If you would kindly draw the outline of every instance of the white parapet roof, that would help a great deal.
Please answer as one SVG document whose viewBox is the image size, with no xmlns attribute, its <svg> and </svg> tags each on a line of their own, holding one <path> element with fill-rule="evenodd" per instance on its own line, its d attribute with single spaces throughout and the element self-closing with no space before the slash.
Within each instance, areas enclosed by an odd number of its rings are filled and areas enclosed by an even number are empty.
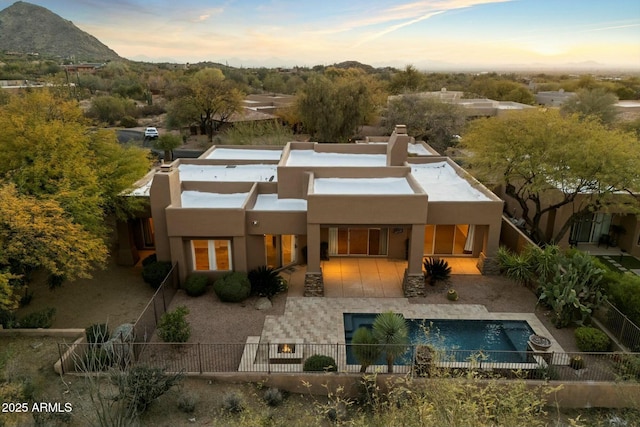
<svg viewBox="0 0 640 427">
<path fill-rule="evenodd" d="M 427 150 L 425 146 L 419 143 L 414 143 L 416 144 L 409 143 L 407 146 L 407 150 L 409 154 L 414 154 L 420 156 L 433 156 L 433 152 L 432 154 L 429 150 Z"/>
<path fill-rule="evenodd" d="M 258 196 L 253 210 L 258 211 L 307 211 L 307 201 L 304 199 L 280 199 L 277 194 L 260 194 Z"/>
<path fill-rule="evenodd" d="M 444 162 L 440 162 L 421 164 L 411 164 L 411 173 L 428 195 L 430 201 L 489 201 L 491 199 L 481 191 L 473 187 L 470 182 L 458 175 L 452 166 Z"/>
<path fill-rule="evenodd" d="M 249 149 L 242 149 L 216 148 L 205 158 L 210 159 L 235 160 L 279 160 L 283 150 Z"/>
<path fill-rule="evenodd" d="M 318 178 L 314 180 L 314 194 L 336 194 L 359 195 L 392 195 L 415 194 L 413 190 L 405 178 Z"/>
<path fill-rule="evenodd" d="M 249 193 L 231 193 L 227 194 L 196 191 L 183 191 L 181 194 L 182 208 L 241 208 Z"/>
<path fill-rule="evenodd" d="M 234 182 L 256 182 L 260 181 L 264 182 L 277 181 L 277 165 L 254 164 L 246 165 L 205 165 L 181 164 L 179 167 L 180 177 L 181 181 L 211 181 Z"/>
<path fill-rule="evenodd" d="M 386 154 L 363 154 L 341 153 L 319 152 L 312 150 L 291 150 L 287 162 L 287 166 L 347 166 L 356 167 L 379 166 L 386 166 Z"/>
</svg>

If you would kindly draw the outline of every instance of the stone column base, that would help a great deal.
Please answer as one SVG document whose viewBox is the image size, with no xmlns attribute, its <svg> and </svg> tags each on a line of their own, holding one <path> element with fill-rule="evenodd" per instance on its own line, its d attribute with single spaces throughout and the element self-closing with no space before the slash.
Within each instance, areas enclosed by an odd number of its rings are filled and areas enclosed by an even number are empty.
<svg viewBox="0 0 640 427">
<path fill-rule="evenodd" d="M 405 298 L 420 297 L 424 297 L 425 295 L 424 275 L 408 275 L 408 269 L 405 269 L 403 281 L 403 290 Z"/>
<path fill-rule="evenodd" d="M 304 293 L 304 297 L 324 297 L 324 285 L 322 272 L 318 273 L 305 273 Z"/>
<path fill-rule="evenodd" d="M 486 275 L 500 275 L 500 266 L 495 257 L 488 257 L 483 253 L 481 253 L 478 260 L 477 267 L 481 274 Z"/>
</svg>

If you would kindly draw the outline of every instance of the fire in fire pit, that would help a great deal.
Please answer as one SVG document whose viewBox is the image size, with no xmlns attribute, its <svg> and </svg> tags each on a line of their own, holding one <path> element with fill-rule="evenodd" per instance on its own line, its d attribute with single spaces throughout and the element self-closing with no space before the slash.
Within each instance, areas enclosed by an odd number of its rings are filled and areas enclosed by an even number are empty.
<svg viewBox="0 0 640 427">
<path fill-rule="evenodd" d="M 277 352 L 280 353 L 295 353 L 295 344 L 288 344 L 284 343 L 286 344 L 278 344 Z"/>
</svg>

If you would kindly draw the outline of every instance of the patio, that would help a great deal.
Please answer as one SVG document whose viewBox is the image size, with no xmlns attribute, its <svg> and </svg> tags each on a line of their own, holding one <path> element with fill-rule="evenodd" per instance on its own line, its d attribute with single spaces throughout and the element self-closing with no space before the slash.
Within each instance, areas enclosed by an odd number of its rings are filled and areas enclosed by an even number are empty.
<svg viewBox="0 0 640 427">
<path fill-rule="evenodd" d="M 407 267 L 407 261 L 384 258 L 362 257 L 335 257 L 330 260 L 321 262 L 325 289 L 325 297 L 336 298 L 361 298 L 365 297 L 378 298 L 403 298 L 402 283 L 404 272 Z M 284 270 L 281 274 L 289 281 L 289 296 L 303 296 L 306 266 L 293 266 Z M 440 257 L 447 261 L 452 269 L 452 275 L 480 275 L 476 266 L 477 258 L 459 257 Z"/>
</svg>

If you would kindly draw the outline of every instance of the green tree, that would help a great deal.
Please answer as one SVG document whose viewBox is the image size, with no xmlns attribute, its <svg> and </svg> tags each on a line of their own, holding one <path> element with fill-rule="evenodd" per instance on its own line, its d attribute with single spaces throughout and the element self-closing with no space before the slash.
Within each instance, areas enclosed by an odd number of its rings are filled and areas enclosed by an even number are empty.
<svg viewBox="0 0 640 427">
<path fill-rule="evenodd" d="M 415 95 L 405 95 L 391 99 L 382 114 L 383 118 L 382 122 L 387 132 L 391 133 L 397 124 L 407 124 L 407 133 L 418 139 L 422 139 L 428 142 L 433 148 L 442 154 L 449 147 L 457 143 L 452 136 L 461 134 L 467 121 L 464 109 L 457 104 L 445 103 L 433 98 Z"/>
<path fill-rule="evenodd" d="M 374 83 L 362 70 L 356 69 L 340 70 L 333 68 L 328 68 L 325 75 L 316 75 L 310 78 L 306 85 L 299 93 L 296 104 L 300 119 L 306 131 L 321 142 L 346 142 L 358 132 L 359 127 L 369 120 L 376 107 Z"/>
<path fill-rule="evenodd" d="M 393 74 L 389 83 L 389 92 L 393 94 L 412 93 L 423 89 L 423 86 L 425 82 L 425 75 L 417 70 L 413 65 L 407 65 L 404 70 L 397 72 Z"/>
<path fill-rule="evenodd" d="M 603 88 L 596 88 L 594 89 L 582 89 L 576 92 L 576 95 L 565 102 L 561 108 L 561 111 L 567 114 L 578 114 L 581 118 L 596 117 L 604 124 L 609 125 L 615 122 L 618 116 L 618 112 L 615 106 L 618 100 L 616 95 L 607 91 Z"/>
<path fill-rule="evenodd" d="M 386 357 L 388 373 L 393 373 L 393 365 L 396 358 L 405 352 L 409 343 L 408 331 L 408 327 L 404 317 L 400 314 L 390 312 L 386 312 L 377 315 L 373 324 L 373 336 L 380 346 Z"/>
<path fill-rule="evenodd" d="M 12 281 L 20 277 L 5 271 L 0 271 L 0 313 L 17 309 L 19 305 L 20 297 L 16 288 L 12 283 Z"/>
<path fill-rule="evenodd" d="M 574 223 L 589 214 L 605 209 L 611 211 L 622 209 L 626 212 L 638 209 L 639 201 L 631 194 L 640 187 L 640 149 L 638 139 L 632 134 L 616 130 L 609 130 L 596 120 L 587 118 L 581 121 L 576 115 L 564 117 L 556 110 L 539 109 L 534 111 L 514 112 L 505 116 L 473 121 L 463 140 L 463 146 L 472 153 L 470 170 L 484 182 L 504 185 L 506 194 L 517 202 L 522 210 L 524 219 L 534 239 L 540 242 L 559 242 Z M 574 211 L 554 236 L 547 236 L 540 226 L 543 215 L 574 202 Z"/>
<path fill-rule="evenodd" d="M 376 362 L 382 351 L 382 346 L 380 345 L 370 329 L 366 327 L 359 327 L 354 333 L 352 339 L 352 350 L 355 357 L 361 365 L 360 372 L 365 373 L 368 367 Z"/>
<path fill-rule="evenodd" d="M 91 104 L 89 111 L 89 115 L 103 122 L 113 125 L 127 115 L 134 117 L 137 115 L 137 109 L 134 102 L 130 99 L 126 99 L 120 96 L 106 96 L 98 96 L 93 98 Z"/>
<path fill-rule="evenodd" d="M 167 107 L 167 123 L 169 127 L 178 127 L 198 123 L 202 134 L 208 135 L 209 141 L 213 141 L 213 134 L 217 127 L 216 122 L 223 123 L 228 121 L 231 115 L 241 110 L 243 95 L 234 85 L 231 81 L 226 80 L 223 74 L 219 69 L 211 68 L 205 68 L 185 79 L 174 84 L 168 94 L 170 101 Z"/>
<path fill-rule="evenodd" d="M 169 133 L 165 133 L 157 138 L 153 144 L 155 148 L 164 151 L 164 163 L 170 163 L 173 159 L 173 150 L 181 145 L 182 145 L 182 141 L 181 136 Z"/>
</svg>

